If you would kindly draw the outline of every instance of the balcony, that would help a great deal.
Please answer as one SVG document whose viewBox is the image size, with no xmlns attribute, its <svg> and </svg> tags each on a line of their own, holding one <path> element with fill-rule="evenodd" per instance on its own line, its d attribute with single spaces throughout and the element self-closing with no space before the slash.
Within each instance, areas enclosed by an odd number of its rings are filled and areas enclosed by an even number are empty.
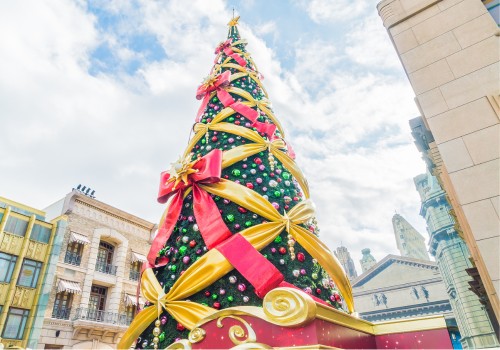
<svg viewBox="0 0 500 350">
<path fill-rule="evenodd" d="M 71 252 L 67 251 L 65 255 L 64 261 L 65 263 L 77 266 L 80 266 L 82 256 L 78 254 Z"/>
<path fill-rule="evenodd" d="M 140 277 L 140 272 L 138 271 L 131 270 L 129 274 L 129 279 L 133 281 L 138 281 Z"/>
<path fill-rule="evenodd" d="M 73 334 L 73 339 L 88 339 L 89 334 L 99 339 L 107 339 L 111 338 L 115 344 L 119 338 L 126 331 L 132 320 L 132 319 L 125 314 L 121 314 L 88 308 L 77 308 L 74 317 L 72 318 Z"/>
<path fill-rule="evenodd" d="M 125 314 L 121 314 L 100 310 L 85 308 L 78 308 L 74 317 L 72 321 L 82 320 L 95 322 L 123 326 L 127 326 L 131 324 L 132 319 Z"/>
<path fill-rule="evenodd" d="M 111 275 L 116 276 L 117 268 L 117 266 L 112 265 L 101 262 L 97 262 L 95 266 L 95 271 L 101 272 L 102 273 Z"/>
<path fill-rule="evenodd" d="M 54 308 L 52 314 L 52 318 L 59 319 L 69 320 L 69 317 L 71 312 L 71 308 L 61 307 L 57 307 L 59 308 Z"/>
</svg>

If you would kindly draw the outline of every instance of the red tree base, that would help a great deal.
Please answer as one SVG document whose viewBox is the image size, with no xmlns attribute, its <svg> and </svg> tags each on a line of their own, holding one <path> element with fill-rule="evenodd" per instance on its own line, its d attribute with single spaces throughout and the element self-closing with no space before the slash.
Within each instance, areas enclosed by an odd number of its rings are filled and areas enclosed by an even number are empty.
<svg viewBox="0 0 500 350">
<path fill-rule="evenodd" d="M 453 349 L 443 316 L 409 319 L 374 324 L 341 312 L 322 304 L 317 303 L 307 294 L 297 290 L 285 288 L 277 288 L 266 295 L 262 307 L 239 307 L 222 310 L 208 318 L 200 321 L 190 334 L 188 339 L 181 340 L 166 348 L 189 349 L 254 349 L 289 348 L 326 349 L 330 348 L 353 349 Z"/>
</svg>

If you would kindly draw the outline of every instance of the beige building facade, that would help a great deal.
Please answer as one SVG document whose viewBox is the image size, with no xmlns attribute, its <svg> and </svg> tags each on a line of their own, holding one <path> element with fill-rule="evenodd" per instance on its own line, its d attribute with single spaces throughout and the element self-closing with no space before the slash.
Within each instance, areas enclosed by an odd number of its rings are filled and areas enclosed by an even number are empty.
<svg viewBox="0 0 500 350">
<path fill-rule="evenodd" d="M 421 112 L 426 128 L 432 133 L 434 141 L 429 144 L 429 153 L 436 165 L 435 172 L 448 196 L 461 231 L 461 235 L 469 248 L 474 266 L 479 274 L 481 286 L 475 289 L 484 291 L 498 323 L 500 312 L 499 294 L 500 290 L 500 198 L 499 155 L 500 115 L 499 28 L 492 15 L 480 0 L 384 0 L 378 4 L 377 8 L 416 95 L 415 101 Z"/>
<path fill-rule="evenodd" d="M 61 240 L 60 251 L 52 283 L 47 286 L 50 295 L 37 347 L 39 349 L 113 349 L 127 328 L 141 303 L 141 298 L 137 299 L 136 295 L 141 268 L 146 256 L 156 229 L 156 225 L 101 202 L 78 191 L 74 190 L 64 198 L 45 209 L 48 216 L 57 216 L 65 213 L 67 217 L 67 227 Z"/>
<path fill-rule="evenodd" d="M 393 255 L 388 255 L 357 278 L 352 281 L 353 293 L 356 305 L 356 309 L 361 318 L 374 322 L 386 321 L 398 319 L 444 314 L 446 319 L 453 320 L 454 318 L 446 289 L 436 263 L 431 261 Z"/>
</svg>

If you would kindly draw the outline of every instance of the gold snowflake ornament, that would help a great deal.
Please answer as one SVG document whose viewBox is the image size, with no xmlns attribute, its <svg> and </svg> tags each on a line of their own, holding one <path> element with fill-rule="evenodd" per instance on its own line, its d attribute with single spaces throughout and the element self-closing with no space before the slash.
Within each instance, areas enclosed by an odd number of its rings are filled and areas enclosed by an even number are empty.
<svg viewBox="0 0 500 350">
<path fill-rule="evenodd" d="M 180 182 L 182 182 L 186 185 L 189 185 L 188 176 L 199 171 L 197 169 L 193 169 L 194 164 L 198 161 L 198 159 L 192 160 L 193 153 L 189 153 L 184 159 L 181 156 L 175 163 L 171 163 L 171 168 L 169 171 L 170 176 L 167 182 L 167 184 L 171 182 L 175 182 L 173 188 L 174 190 Z"/>
</svg>

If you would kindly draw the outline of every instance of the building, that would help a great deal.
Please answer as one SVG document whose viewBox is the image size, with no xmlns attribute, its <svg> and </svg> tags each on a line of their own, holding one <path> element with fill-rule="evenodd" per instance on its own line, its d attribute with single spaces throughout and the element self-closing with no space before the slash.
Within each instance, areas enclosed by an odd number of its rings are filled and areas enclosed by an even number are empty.
<svg viewBox="0 0 500 350">
<path fill-rule="evenodd" d="M 474 289 L 489 301 L 498 325 L 500 317 L 500 257 L 497 250 L 500 245 L 500 171 L 499 167 L 500 107 L 499 38 L 498 17 L 492 17 L 498 9 L 491 0 L 467 0 L 383 0 L 377 6 L 379 14 L 399 56 L 416 96 L 415 100 L 422 116 L 423 125 L 432 135 L 432 139 L 427 139 L 426 151 L 436 166 L 432 173 L 437 177 L 448 197 L 465 242 L 471 255 L 473 266 L 469 271 L 476 278 Z"/>
<path fill-rule="evenodd" d="M 396 240 L 398 250 L 400 251 L 401 256 L 409 257 L 417 259 L 429 260 L 429 258 L 425 244 L 425 238 L 405 219 L 400 214 L 395 214 L 392 219 L 393 228 Z"/>
<path fill-rule="evenodd" d="M 421 199 L 422 204 L 420 213 L 427 222 L 427 227 L 430 238 L 429 245 L 431 253 L 435 258 L 439 267 L 462 338 L 462 344 L 464 348 L 473 348 L 498 347 L 498 343 L 488 314 L 485 308 L 481 303 L 478 296 L 471 291 L 469 283 L 471 279 L 466 270 L 472 266 L 469 259 L 470 254 L 464 242 L 460 237 L 455 228 L 455 221 L 449 212 L 451 208 L 446 198 L 445 193 L 440 186 L 436 178 L 428 172 L 414 178 L 415 185 Z"/>
<path fill-rule="evenodd" d="M 43 315 L 48 301 L 41 296 L 43 282 L 51 277 L 48 268 L 51 262 L 53 242 L 58 233 L 64 231 L 66 226 L 66 219 L 63 215 L 47 221 L 44 212 L 2 197 L 0 197 L 0 324 L 1 343 L 7 348 L 11 347 L 26 348 L 41 318 L 36 315 Z"/>
<path fill-rule="evenodd" d="M 149 249 L 152 237 L 156 229 L 154 224 L 99 201 L 77 190 L 73 191 L 46 209 L 47 217 L 67 215 L 67 227 L 61 234 L 55 247 L 60 253 L 56 262 L 52 281 L 47 286 L 48 304 L 37 340 L 29 347 L 41 349 L 113 349 L 133 318 L 138 305 L 136 295 L 141 266 Z"/>
<path fill-rule="evenodd" d="M 362 273 L 366 272 L 367 271 L 376 264 L 376 262 L 375 258 L 371 255 L 369 247 L 364 249 L 362 249 L 362 258 L 360 262 L 362 269 Z"/>
<path fill-rule="evenodd" d="M 343 246 L 339 246 L 334 252 L 335 255 L 343 267 L 349 279 L 351 280 L 357 277 L 357 272 L 355 268 L 354 262 L 350 255 L 350 254 L 347 248 Z"/>
<path fill-rule="evenodd" d="M 437 265 L 431 261 L 393 255 L 388 255 L 365 272 L 352 282 L 353 294 L 357 311 L 362 318 L 372 322 L 376 322 L 415 317 L 421 317 L 439 314 L 443 314 L 449 327 L 451 339 L 456 343 L 460 337 L 445 287 Z"/>
</svg>

